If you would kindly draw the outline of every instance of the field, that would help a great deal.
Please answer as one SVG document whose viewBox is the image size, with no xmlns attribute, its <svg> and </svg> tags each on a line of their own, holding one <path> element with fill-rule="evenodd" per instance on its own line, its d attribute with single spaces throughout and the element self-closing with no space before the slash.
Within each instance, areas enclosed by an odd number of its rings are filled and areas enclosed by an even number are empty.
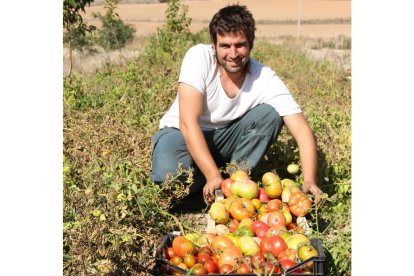
<svg viewBox="0 0 414 276">
<path fill-rule="evenodd" d="M 254 16 L 257 23 L 257 37 L 274 38 L 278 36 L 286 35 L 329 38 L 341 35 L 347 36 L 351 36 L 351 1 L 319 0 L 242 0 L 238 1 L 218 0 L 205 0 L 203 1 L 182 1 L 183 5 L 188 5 L 188 16 L 192 18 L 191 31 L 198 31 L 208 26 L 208 22 L 217 10 L 229 3 L 239 3 L 248 7 Z M 167 3 L 154 3 L 150 4 L 142 3 L 132 3 L 122 4 L 122 1 L 117 10 L 120 16 L 125 22 L 135 26 L 137 32 L 137 36 L 145 36 L 152 33 L 165 22 L 164 13 L 167 7 Z M 91 13 L 104 12 L 103 5 L 95 5 L 87 8 L 85 18 L 86 22 L 97 24 Z M 302 23 L 299 29 L 297 25 L 299 2 L 301 2 L 300 16 Z M 338 24 L 341 19 L 344 23 Z"/>
<path fill-rule="evenodd" d="M 163 235 L 182 228 L 187 232 L 201 231 L 203 221 L 195 220 L 193 215 L 167 212 L 170 204 L 186 194 L 186 188 L 172 179 L 162 190 L 151 181 L 151 137 L 158 128 L 159 120 L 176 96 L 176 82 L 182 58 L 189 46 L 195 43 L 208 43 L 207 32 L 193 33 L 204 28 L 212 13 L 228 1 L 201 1 L 182 1 L 189 6 L 188 15 L 193 21 L 189 28 L 177 33 L 168 33 L 163 30 L 166 4 L 140 4 L 133 1 L 119 5 L 116 11 L 127 23 L 134 24 L 137 30 L 136 39 L 124 49 L 109 52 L 101 50 L 92 54 L 75 52 L 73 72 L 63 77 L 64 122 L 63 135 L 63 257 L 64 275 L 150 275 L 155 264 L 154 257 Z M 318 183 L 326 195 L 321 205 L 314 209 L 310 217 L 313 237 L 321 238 L 326 256 L 326 275 L 351 275 L 351 193 L 351 72 L 350 1 L 324 1 L 302 0 L 301 17 L 304 23 L 297 34 L 295 1 L 238 1 L 250 7 L 258 23 L 258 36 L 252 56 L 276 70 L 303 109 L 318 142 Z M 250 175 L 256 181 L 265 171 L 275 171 L 283 178 L 287 177 L 286 166 L 299 160 L 296 143 L 285 128 L 267 153 L 259 168 Z M 102 5 L 93 5 L 86 10 L 85 21 L 99 26 L 91 17 L 92 12 L 103 12 Z M 165 36 L 153 36 L 158 26 Z M 68 67 L 66 51 L 63 66 Z M 302 178 L 296 175 L 295 180 L 301 184 Z M 176 24 L 183 24 L 183 18 Z"/>
<path fill-rule="evenodd" d="M 301 0 L 300 13 L 301 25 L 298 25 L 298 0 L 245 0 L 238 3 L 247 5 L 255 17 L 257 28 L 256 37 L 277 44 L 287 41 L 300 40 L 299 44 L 306 49 L 311 57 L 327 59 L 347 69 L 351 69 L 351 52 L 349 47 L 340 47 L 351 38 L 351 1 L 319 0 Z M 129 1 L 121 1 L 117 9 L 117 13 L 125 22 L 134 26 L 136 30 L 136 39 L 123 50 L 94 56 L 85 56 L 75 53 L 74 68 L 80 71 L 91 72 L 108 62 L 119 63 L 136 55 L 148 35 L 153 34 L 166 23 L 164 13 L 167 7 L 167 3 L 146 3 L 158 1 L 149 1 L 131 0 Z M 188 15 L 192 20 L 190 30 L 195 32 L 207 27 L 211 17 L 219 8 L 236 1 L 214 0 L 203 0 L 201 1 L 181 1 L 184 5 L 188 6 Z M 93 17 L 93 13 L 105 13 L 102 1 L 97 2 L 86 9 L 86 13 L 83 17 L 86 23 L 99 26 L 101 22 Z M 68 72 L 68 55 L 65 48 L 64 72 Z"/>
</svg>

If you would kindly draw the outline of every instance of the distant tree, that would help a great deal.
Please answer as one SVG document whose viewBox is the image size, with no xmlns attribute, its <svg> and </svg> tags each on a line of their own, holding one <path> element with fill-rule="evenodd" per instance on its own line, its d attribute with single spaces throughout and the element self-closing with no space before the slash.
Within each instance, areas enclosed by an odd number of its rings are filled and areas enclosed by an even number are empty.
<svg viewBox="0 0 414 276">
<path fill-rule="evenodd" d="M 94 17 L 99 19 L 102 23 L 102 27 L 98 31 L 98 42 L 104 49 L 109 50 L 121 49 L 129 42 L 134 38 L 135 29 L 133 26 L 126 24 L 120 19 L 118 14 L 115 11 L 120 0 L 105 0 L 105 7 L 106 11 L 105 15 L 97 14 L 93 14 Z"/>
<path fill-rule="evenodd" d="M 72 71 L 73 61 L 72 53 L 74 48 L 81 48 L 85 45 L 86 41 L 86 33 L 95 30 L 95 26 L 88 26 L 84 23 L 81 15 L 80 14 L 81 11 L 85 13 L 85 9 L 86 5 L 90 6 L 90 4 L 95 0 L 63 0 L 63 26 L 66 31 L 64 38 L 64 42 L 68 43 L 69 51 L 70 68 L 68 76 L 70 76 Z"/>
</svg>

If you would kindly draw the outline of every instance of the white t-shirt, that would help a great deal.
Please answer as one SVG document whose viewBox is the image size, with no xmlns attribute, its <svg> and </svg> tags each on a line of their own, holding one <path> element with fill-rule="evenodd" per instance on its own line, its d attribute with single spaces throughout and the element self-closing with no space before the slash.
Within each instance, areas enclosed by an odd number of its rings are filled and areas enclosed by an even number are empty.
<svg viewBox="0 0 414 276">
<path fill-rule="evenodd" d="M 198 44 L 189 49 L 184 58 L 182 63 L 181 70 L 178 82 L 182 82 L 191 85 L 204 95 L 204 104 L 202 113 L 199 122 L 202 130 L 208 130 L 217 129 L 225 127 L 233 121 L 241 117 L 247 112 L 259 104 L 266 103 L 272 106 L 276 109 L 280 116 L 290 115 L 302 112 L 301 109 L 285 85 L 272 69 L 260 63 L 250 56 L 249 71 L 246 76 L 245 80 L 237 96 L 232 99 L 227 96 L 221 84 L 218 66 L 214 52 L 211 45 Z M 179 116 L 178 93 L 175 100 L 170 108 L 160 121 L 160 128 L 169 127 L 179 128 Z"/>
</svg>

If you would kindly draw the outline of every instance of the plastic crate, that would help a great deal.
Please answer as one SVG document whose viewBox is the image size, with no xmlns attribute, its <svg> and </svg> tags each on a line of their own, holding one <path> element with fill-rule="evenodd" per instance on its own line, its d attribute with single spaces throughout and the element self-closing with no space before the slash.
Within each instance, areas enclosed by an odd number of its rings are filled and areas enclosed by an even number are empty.
<svg viewBox="0 0 414 276">
<path fill-rule="evenodd" d="M 319 255 L 306 260 L 302 262 L 287 270 L 286 274 L 294 276 L 305 275 L 324 276 L 324 266 L 325 256 L 322 245 L 322 241 L 319 239 L 311 238 L 310 241 L 317 251 Z M 188 271 L 174 265 L 165 259 L 165 251 L 167 248 L 172 246 L 172 242 L 176 235 L 169 234 L 165 236 L 162 241 L 158 249 L 156 260 L 156 265 L 154 271 L 154 275 L 170 275 L 168 274 L 163 274 L 162 267 L 164 266 L 166 270 L 170 271 L 181 272 L 184 276 Z M 313 270 L 312 274 L 298 273 L 288 273 L 298 268 L 303 266 L 307 263 L 313 261 Z M 210 275 L 241 275 L 239 274 L 207 274 Z M 280 276 L 282 273 L 273 273 L 272 275 L 276 276 Z M 256 274 L 242 274 L 245 275 L 256 276 Z"/>
</svg>

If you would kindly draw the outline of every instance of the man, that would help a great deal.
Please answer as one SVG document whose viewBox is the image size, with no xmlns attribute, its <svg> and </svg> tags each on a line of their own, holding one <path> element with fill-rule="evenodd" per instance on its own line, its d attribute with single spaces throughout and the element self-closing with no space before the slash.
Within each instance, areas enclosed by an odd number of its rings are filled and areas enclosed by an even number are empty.
<svg viewBox="0 0 414 276">
<path fill-rule="evenodd" d="M 279 134 L 283 125 L 287 127 L 298 144 L 304 181 L 302 187 L 305 192 L 310 192 L 318 196 L 321 192 L 316 183 L 316 172 L 317 154 L 315 138 L 298 105 L 285 85 L 271 69 L 263 65 L 250 56 L 255 36 L 255 22 L 252 15 L 245 6 L 231 5 L 218 11 L 213 17 L 209 25 L 211 45 L 200 44 L 190 48 L 184 57 L 179 78 L 178 94 L 173 104 L 160 121 L 160 130 L 153 137 L 152 177 L 154 182 L 161 184 L 165 181 L 166 174 L 176 174 L 180 162 L 185 169 L 194 168 L 194 183 L 189 190 L 194 198 L 198 193 L 200 201 L 214 202 L 215 189 L 219 189 L 223 178 L 219 169 L 231 161 L 246 162 L 249 168 L 254 169 Z"/>
</svg>

